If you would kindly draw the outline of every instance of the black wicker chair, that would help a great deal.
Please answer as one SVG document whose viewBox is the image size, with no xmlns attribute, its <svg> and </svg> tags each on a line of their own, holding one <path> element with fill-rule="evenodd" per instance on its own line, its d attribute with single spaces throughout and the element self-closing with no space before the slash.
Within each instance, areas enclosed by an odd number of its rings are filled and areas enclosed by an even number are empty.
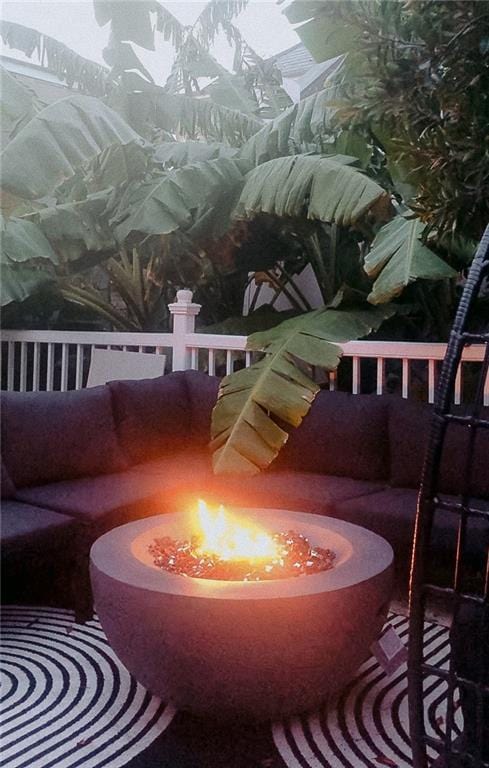
<svg viewBox="0 0 489 768">
<path fill-rule="evenodd" d="M 418 502 L 410 586 L 410 620 L 408 669 L 410 730 L 415 768 L 424 768 L 434 760 L 437 768 L 489 768 L 489 558 L 487 550 L 489 542 L 489 502 L 472 497 L 472 458 L 478 434 L 489 427 L 488 409 L 484 408 L 484 389 L 487 395 L 489 360 L 489 326 L 479 333 L 471 332 L 471 312 L 484 278 L 489 279 L 489 225 L 481 241 L 467 279 L 452 330 L 436 393 L 429 444 L 425 459 Z M 467 454 L 460 457 L 465 478 L 463 493 L 454 501 L 437 495 L 437 484 L 447 429 L 467 429 Z M 442 668 L 433 664 L 423 650 L 423 630 L 427 607 L 431 600 L 442 601 L 451 619 L 449 660 Z M 432 525 L 436 515 L 458 517 L 458 532 L 453 548 L 453 560 L 449 564 L 450 581 L 437 583 L 430 574 L 432 567 Z M 475 395 L 469 408 L 461 414 L 453 405 L 455 379 L 464 346 L 475 343 L 485 345 L 484 362 L 479 366 Z M 423 700 L 423 687 L 429 685 L 429 676 L 436 680 L 443 679 L 446 685 L 446 714 L 439 732 L 427 728 Z M 482 555 L 479 564 L 468 558 L 465 546 L 469 536 L 480 537 Z M 460 710 L 463 715 L 463 728 L 456 727 Z M 489 454 L 486 467 L 489 474 Z"/>
</svg>

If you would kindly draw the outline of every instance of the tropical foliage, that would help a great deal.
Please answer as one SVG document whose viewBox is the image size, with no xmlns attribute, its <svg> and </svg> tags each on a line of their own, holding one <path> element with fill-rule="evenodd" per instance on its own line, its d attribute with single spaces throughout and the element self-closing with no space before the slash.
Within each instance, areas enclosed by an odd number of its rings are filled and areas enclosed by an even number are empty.
<svg viewBox="0 0 489 768">
<path fill-rule="evenodd" d="M 10 74 L 2 74 L 2 114 L 7 115 L 11 136 L 2 153 L 3 270 L 2 303 L 10 314 L 48 293 L 59 309 L 79 305 L 109 327 L 134 330 L 165 328 L 168 321 L 166 306 L 178 288 L 192 287 L 206 323 L 231 322 L 269 329 L 250 335 L 248 348 L 260 356 L 251 367 L 223 379 L 212 427 L 216 471 L 257 471 L 272 460 L 287 437 L 285 426 L 299 424 L 317 392 L 314 369 L 334 370 L 340 357 L 338 342 L 366 336 L 405 304 L 426 330 L 439 288 L 465 263 L 482 214 L 472 198 L 473 217 L 466 230 L 438 206 L 426 207 L 426 178 L 399 143 L 394 109 L 374 110 L 372 99 L 386 83 L 387 64 L 397 67 L 396 51 L 401 41 L 407 62 L 417 29 L 409 19 L 431 3 L 293 3 L 287 11 L 292 21 L 305 21 L 299 33 L 319 58 L 346 54 L 336 72 L 319 93 L 291 105 L 273 61 L 263 61 L 243 39 L 233 20 L 247 3 L 211 0 L 192 26 L 183 26 L 163 5 L 153 2 L 94 2 L 97 22 L 111 27 L 110 44 L 103 54 L 110 68 L 91 66 L 52 39 L 3 21 L 2 39 L 29 55 L 40 49 L 62 78 L 82 91 L 46 106 Z M 175 62 L 165 86 L 157 86 L 135 53 L 132 43 L 153 50 L 155 29 L 175 46 Z M 314 311 L 295 280 L 307 264 L 315 275 L 325 305 Z M 223 32 L 235 48 L 233 71 L 226 71 L 209 52 L 216 35 Z M 362 12 L 381 22 L 381 39 L 376 50 L 358 25 Z M 263 283 L 274 290 L 268 311 L 253 312 Z M 240 318 L 245 289 L 257 280 L 248 318 Z M 273 307 L 277 297 L 285 294 L 293 308 L 286 321 Z M 396 35 L 388 57 L 381 46 L 393 28 Z M 110 290 L 102 290 L 93 276 L 102 270 Z M 439 321 L 427 330 L 444 334 Z"/>
<path fill-rule="evenodd" d="M 284 10 L 290 21 L 298 24 L 296 31 L 318 62 L 340 55 L 345 57 L 335 77 L 337 130 L 353 129 L 372 138 L 385 155 L 385 164 L 394 190 L 432 230 L 452 232 L 479 239 L 489 218 L 489 163 L 488 159 L 489 81 L 489 0 L 410 0 L 406 2 L 339 0 L 319 2 L 295 0 Z"/>
</svg>

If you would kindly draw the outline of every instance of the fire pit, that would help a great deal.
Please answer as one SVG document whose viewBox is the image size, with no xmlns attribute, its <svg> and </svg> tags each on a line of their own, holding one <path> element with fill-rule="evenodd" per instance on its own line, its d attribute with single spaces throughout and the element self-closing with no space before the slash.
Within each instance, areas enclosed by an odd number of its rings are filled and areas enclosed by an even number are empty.
<svg viewBox="0 0 489 768">
<path fill-rule="evenodd" d="M 370 643 L 378 636 L 386 618 L 392 578 L 392 549 L 385 540 L 365 529 L 335 519 L 284 510 L 239 510 L 239 515 L 271 532 L 293 530 L 307 537 L 312 545 L 335 552 L 334 567 L 325 571 L 269 581 L 233 581 L 187 577 L 156 568 L 149 550 L 157 538 L 168 537 L 179 540 L 193 536 L 189 515 L 173 513 L 141 520 L 115 529 L 101 537 L 91 548 L 91 572 L 96 608 L 103 627 L 116 654 L 140 683 L 164 700 L 199 715 L 256 720 L 278 717 L 314 708 L 329 695 L 343 686 L 369 654 Z"/>
</svg>

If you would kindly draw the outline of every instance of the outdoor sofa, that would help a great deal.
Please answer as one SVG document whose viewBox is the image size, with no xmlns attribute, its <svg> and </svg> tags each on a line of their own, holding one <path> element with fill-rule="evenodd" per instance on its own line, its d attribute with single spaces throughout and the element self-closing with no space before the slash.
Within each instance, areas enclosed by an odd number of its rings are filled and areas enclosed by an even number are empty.
<svg viewBox="0 0 489 768">
<path fill-rule="evenodd" d="M 199 372 L 187 371 L 141 381 L 115 381 L 100 387 L 67 392 L 2 393 L 2 540 L 3 600 L 30 602 L 42 598 L 67 600 L 76 606 L 79 618 L 91 613 L 88 579 L 88 554 L 91 543 L 106 530 L 137 518 L 192 506 L 198 497 L 244 507 L 281 507 L 332 516 L 369 528 L 386 538 L 395 550 L 397 590 L 406 593 L 418 487 L 430 419 L 430 406 L 391 395 L 352 395 L 340 392 L 321 391 L 299 429 L 291 429 L 289 440 L 272 466 L 256 476 L 213 476 L 209 446 L 211 412 L 218 393 L 218 379 Z M 449 428 L 442 463 L 440 494 L 448 497 L 466 492 L 462 484 L 467 430 L 454 423 Z M 436 557 L 433 562 L 436 577 L 443 579 L 444 566 L 454 555 L 457 536 L 456 520 L 435 518 L 433 529 Z M 489 501 L 489 434 L 478 435 L 471 476 L 470 494 Z M 471 526 L 466 544 L 471 550 L 474 573 L 482 565 L 486 544 L 475 521 Z"/>
</svg>

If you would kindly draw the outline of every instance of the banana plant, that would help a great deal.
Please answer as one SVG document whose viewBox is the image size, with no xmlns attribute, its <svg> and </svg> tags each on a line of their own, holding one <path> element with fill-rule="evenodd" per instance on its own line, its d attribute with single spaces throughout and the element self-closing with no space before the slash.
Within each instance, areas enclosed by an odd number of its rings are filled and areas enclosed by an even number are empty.
<svg viewBox="0 0 489 768">
<path fill-rule="evenodd" d="M 212 425 L 215 472 L 255 472 L 271 463 L 288 434 L 277 421 L 296 427 L 307 413 L 318 389 L 311 368 L 335 369 L 341 353 L 338 343 L 366 336 L 393 314 L 404 289 L 415 280 L 449 280 L 455 273 L 441 257 L 443 249 L 417 216 L 398 204 L 376 167 L 375 137 L 356 125 L 338 126 L 345 113 L 341 87 L 336 81 L 297 105 L 285 106 L 275 90 L 260 90 L 266 67 L 243 42 L 230 21 L 245 3 L 209 3 L 193 27 L 184 27 L 158 3 L 131 3 L 131 25 L 121 12 L 124 4 L 97 2 L 99 23 L 112 23 L 113 38 L 110 98 L 78 94 L 45 107 L 23 98 L 11 114 L 18 123 L 1 156 L 3 189 L 17 201 L 17 215 L 5 223 L 5 303 L 22 301 L 47 282 L 60 286 L 63 299 L 87 307 L 114 328 L 153 330 L 166 322 L 166 303 L 177 288 L 190 286 L 221 307 L 229 304 L 220 300 L 231 270 L 241 285 L 235 294 L 240 297 L 253 272 L 290 297 L 298 316 L 282 322 L 278 312 L 273 328 L 250 335 L 247 348 L 260 358 L 249 368 L 223 379 Z M 153 84 L 144 69 L 128 73 L 125 63 L 134 61 L 126 43 L 153 45 L 155 17 L 157 28 L 172 40 L 177 54 L 176 66 L 165 88 Z M 239 233 L 254 225 L 258 231 L 265 218 L 291 235 L 280 240 L 282 254 L 269 246 L 256 248 L 251 269 L 242 255 L 247 244 Z M 208 51 L 216 31 L 228 29 L 237 51 L 236 73 L 224 73 Z M 294 270 L 310 262 L 320 284 L 324 306 L 312 311 L 298 289 Z M 116 302 L 111 302 L 87 282 L 87 268 L 99 264 L 106 270 Z M 354 306 L 343 301 L 346 289 L 331 301 L 345 277 L 358 299 Z M 213 87 L 200 89 L 198 78 L 204 72 L 213 76 Z M 265 124 L 260 112 L 262 106 L 279 114 Z M 327 44 L 345 45 L 347 28 Z M 293 244 L 299 258 L 288 257 Z M 245 71 L 253 85 L 243 85 Z"/>
</svg>

